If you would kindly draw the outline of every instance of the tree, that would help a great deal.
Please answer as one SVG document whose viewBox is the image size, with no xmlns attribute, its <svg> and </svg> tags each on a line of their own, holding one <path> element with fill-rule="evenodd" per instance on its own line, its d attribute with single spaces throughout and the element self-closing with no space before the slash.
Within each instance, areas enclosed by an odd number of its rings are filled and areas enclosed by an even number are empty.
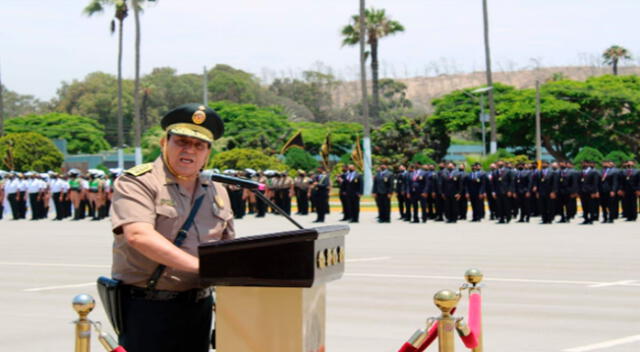
<svg viewBox="0 0 640 352">
<path fill-rule="evenodd" d="M 325 141 L 327 135 L 331 135 L 331 154 L 340 155 L 350 152 L 356 140 L 356 136 L 362 135 L 363 131 L 362 123 L 353 123 L 332 121 L 323 124 L 312 122 L 294 122 L 289 125 L 295 130 L 301 130 L 305 146 L 305 150 L 314 155 L 319 154 L 322 145 Z"/>
<path fill-rule="evenodd" d="M 366 32 L 365 37 L 370 49 L 372 77 L 372 94 L 373 98 L 372 111 L 372 116 L 376 121 L 379 117 L 378 111 L 379 107 L 379 95 L 378 68 L 379 64 L 378 59 L 378 54 L 379 40 L 387 36 L 393 35 L 406 30 L 398 21 L 391 20 L 387 15 L 384 9 L 376 9 L 372 8 L 365 10 L 365 20 Z M 341 32 L 343 36 L 343 46 L 353 46 L 358 44 L 360 40 L 359 15 L 353 15 L 350 23 L 342 28 Z"/>
<path fill-rule="evenodd" d="M 617 165 L 621 165 L 622 163 L 632 159 L 634 158 L 630 155 L 622 151 L 618 150 L 616 150 L 609 152 L 604 158 L 604 160 L 609 160 L 613 162 Z"/>
<path fill-rule="evenodd" d="M 29 115 L 7 120 L 6 129 L 7 133 L 23 133 L 33 131 L 37 131 L 49 139 L 65 139 L 67 142 L 67 149 L 70 154 L 85 153 L 95 153 L 106 150 L 111 148 L 109 144 L 104 138 L 104 127 L 91 118 L 60 113 L 52 113 L 44 115 Z"/>
<path fill-rule="evenodd" d="M 292 130 L 286 116 L 280 108 L 276 107 L 261 107 L 251 104 L 238 104 L 227 102 L 210 103 L 210 107 L 216 111 L 222 118 L 225 126 L 225 134 L 222 142 L 227 142 L 223 149 L 244 148 L 253 148 L 260 149 L 265 153 L 269 155 L 276 154 L 285 143 Z"/>
<path fill-rule="evenodd" d="M 314 71 L 303 71 L 303 80 L 286 78 L 281 79 L 279 78 L 273 81 L 269 88 L 270 91 L 279 96 L 290 98 L 294 101 L 305 106 L 312 112 L 313 116 L 312 120 L 318 122 L 324 122 L 330 119 L 330 110 L 332 106 L 332 96 L 331 91 L 337 82 L 333 75 Z"/>
<path fill-rule="evenodd" d="M 2 104 L 5 119 L 30 114 L 39 114 L 48 112 L 52 109 L 47 102 L 44 102 L 36 98 L 32 95 L 24 95 L 10 90 L 0 84 L 0 91 L 2 91 Z"/>
<path fill-rule="evenodd" d="M 286 152 L 285 157 L 285 164 L 291 169 L 296 170 L 301 169 L 306 171 L 310 171 L 316 169 L 319 165 L 317 160 L 309 153 L 302 149 L 298 148 L 291 148 Z"/>
<path fill-rule="evenodd" d="M 119 90 L 116 76 L 100 72 L 89 73 L 82 81 L 75 80 L 70 83 L 64 82 L 57 92 L 57 97 L 54 103 L 54 111 L 75 115 L 90 117 L 105 127 L 105 137 L 111 145 L 119 146 L 118 133 Z M 126 127 L 131 125 L 133 114 L 133 98 L 131 94 L 133 90 L 133 82 L 129 80 L 123 80 L 122 102 L 123 116 L 123 123 Z M 129 144 L 130 135 L 126 135 L 125 143 Z"/>
<path fill-rule="evenodd" d="M 594 148 L 588 147 L 583 147 L 573 159 L 573 163 L 578 167 L 580 167 L 583 161 L 587 160 L 592 161 L 598 164 L 604 160 L 603 154 L 598 150 Z"/>
<path fill-rule="evenodd" d="M 4 137 L 0 137 L 0 165 L 5 169 L 10 168 L 6 163 L 6 154 L 11 153 L 13 161 L 13 169 L 16 170 L 26 171 L 31 170 L 39 172 L 45 172 L 49 170 L 59 170 L 64 158 L 62 154 L 49 139 L 38 133 L 32 132 L 24 133 L 7 133 Z"/>
<path fill-rule="evenodd" d="M 118 93 L 117 108 L 117 148 L 119 149 L 123 148 L 124 144 L 122 101 L 122 59 L 123 37 L 123 28 L 124 20 L 128 14 L 128 7 L 125 0 L 91 0 L 88 6 L 84 8 L 84 13 L 90 16 L 103 12 L 106 5 L 114 6 L 115 10 L 114 16 L 118 23 L 118 52 L 117 75 Z M 112 19 L 110 29 L 112 35 L 115 31 L 115 21 Z"/>
<path fill-rule="evenodd" d="M 217 168 L 221 170 L 230 169 L 241 170 L 247 168 L 251 168 L 257 170 L 275 169 L 276 170 L 285 170 L 287 166 L 280 162 L 273 156 L 266 156 L 262 150 L 242 148 L 236 148 L 236 149 L 223 152 L 216 154 L 209 163 L 208 168 Z"/>
<path fill-rule="evenodd" d="M 400 117 L 384 124 L 377 129 L 372 131 L 372 139 L 374 146 L 374 154 L 378 156 L 378 163 L 395 164 L 401 163 L 405 164 L 414 159 L 418 153 L 436 160 L 441 160 L 446 154 L 450 140 L 445 126 L 440 119 L 435 119 L 423 115 L 417 118 Z"/>
<path fill-rule="evenodd" d="M 208 89 L 210 93 L 210 97 L 212 101 L 217 101 L 226 100 L 237 103 L 249 103 L 258 104 L 262 88 L 260 86 L 257 79 L 249 73 L 234 68 L 228 65 L 219 64 L 208 71 Z"/>
<path fill-rule="evenodd" d="M 613 45 L 605 50 L 602 55 L 605 64 L 612 65 L 613 75 L 618 75 L 618 65 L 621 60 L 627 60 L 632 58 L 629 52 L 626 48 L 617 45 Z"/>
</svg>

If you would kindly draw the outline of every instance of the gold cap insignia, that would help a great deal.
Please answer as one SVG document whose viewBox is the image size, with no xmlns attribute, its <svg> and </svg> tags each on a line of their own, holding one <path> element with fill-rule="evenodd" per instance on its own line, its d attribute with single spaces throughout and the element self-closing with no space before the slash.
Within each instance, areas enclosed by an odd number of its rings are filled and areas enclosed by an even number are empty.
<svg viewBox="0 0 640 352">
<path fill-rule="evenodd" d="M 197 110 L 192 116 L 192 120 L 195 124 L 199 125 L 203 123 L 206 119 L 206 113 L 202 110 Z M 202 105 L 201 108 L 203 108 Z"/>
</svg>

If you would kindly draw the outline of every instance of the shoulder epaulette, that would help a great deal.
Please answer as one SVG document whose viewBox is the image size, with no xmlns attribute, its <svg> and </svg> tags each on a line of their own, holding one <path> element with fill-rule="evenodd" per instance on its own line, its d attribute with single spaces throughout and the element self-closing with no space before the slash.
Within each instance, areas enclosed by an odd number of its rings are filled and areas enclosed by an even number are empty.
<svg viewBox="0 0 640 352">
<path fill-rule="evenodd" d="M 153 166 L 153 163 L 144 163 L 146 164 L 142 164 L 138 165 L 126 170 L 125 173 L 130 174 L 134 176 L 139 176 L 144 174 L 152 170 Z"/>
</svg>

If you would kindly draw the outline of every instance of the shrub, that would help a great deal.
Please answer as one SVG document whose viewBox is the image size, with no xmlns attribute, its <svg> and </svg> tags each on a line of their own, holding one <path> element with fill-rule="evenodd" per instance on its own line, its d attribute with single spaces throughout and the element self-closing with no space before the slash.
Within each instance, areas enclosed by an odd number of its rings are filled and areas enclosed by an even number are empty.
<svg viewBox="0 0 640 352">
<path fill-rule="evenodd" d="M 62 154 L 50 140 L 39 133 L 31 132 L 23 133 L 10 133 L 5 136 L 0 138 L 0 165 L 5 169 L 12 169 L 18 171 L 30 171 L 45 172 L 49 170 L 59 170 L 64 158 Z M 8 158 L 9 150 L 13 158 Z"/>
</svg>

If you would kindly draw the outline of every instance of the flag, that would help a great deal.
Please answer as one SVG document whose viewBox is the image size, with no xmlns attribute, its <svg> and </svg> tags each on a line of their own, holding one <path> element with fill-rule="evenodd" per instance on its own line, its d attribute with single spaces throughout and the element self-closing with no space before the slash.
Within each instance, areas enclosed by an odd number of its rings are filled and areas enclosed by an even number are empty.
<svg viewBox="0 0 640 352">
<path fill-rule="evenodd" d="M 304 149 L 304 145 L 301 131 L 298 131 L 297 133 L 293 135 L 283 147 L 281 150 L 280 154 L 284 155 L 289 148 L 294 147 Z"/>
<path fill-rule="evenodd" d="M 359 170 L 363 170 L 364 168 L 364 162 L 363 153 L 360 144 L 360 137 L 358 136 L 356 140 L 356 144 L 352 152 L 351 156 L 353 161 L 355 165 Z"/>
<path fill-rule="evenodd" d="M 331 152 L 331 146 L 330 133 L 328 133 L 325 139 L 324 143 L 321 147 L 321 154 L 323 161 L 323 165 L 326 170 L 329 170 L 329 156 Z"/>
</svg>

